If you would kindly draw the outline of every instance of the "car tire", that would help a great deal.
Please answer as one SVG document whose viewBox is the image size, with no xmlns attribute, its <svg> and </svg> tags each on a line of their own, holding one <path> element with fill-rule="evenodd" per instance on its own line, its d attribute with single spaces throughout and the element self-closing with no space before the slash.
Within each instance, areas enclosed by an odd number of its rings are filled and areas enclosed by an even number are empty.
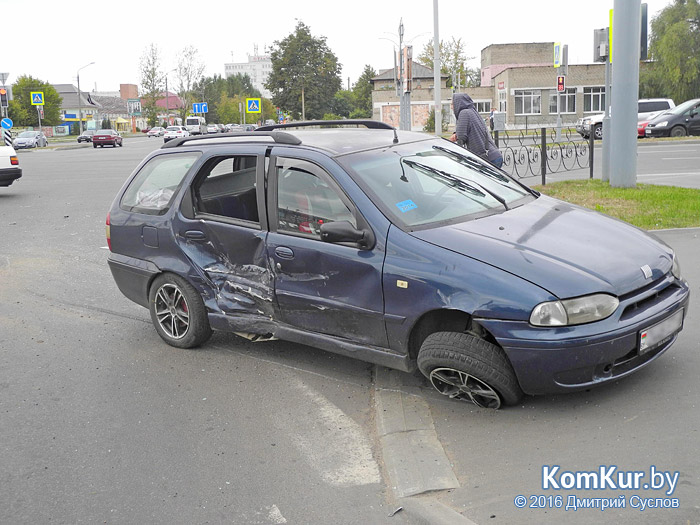
<svg viewBox="0 0 700 525">
<path fill-rule="evenodd" d="M 149 293 L 149 310 L 153 324 L 159 336 L 169 345 L 180 348 L 191 348 L 199 346 L 208 340 L 212 333 L 204 303 L 200 295 L 191 284 L 181 277 L 171 273 L 164 273 L 156 278 L 151 285 Z"/>
<path fill-rule="evenodd" d="M 93 148 L 95 148 L 95 150 L 98 146 L 98 145 L 93 143 Z"/>
<path fill-rule="evenodd" d="M 597 140 L 601 140 L 603 136 L 603 134 L 602 125 L 596 125 L 593 132 L 594 134 L 594 138 Z"/>
<path fill-rule="evenodd" d="M 676 125 L 671 129 L 670 134 L 671 137 L 683 137 L 687 135 L 686 129 L 682 126 L 680 125 Z"/>
<path fill-rule="evenodd" d="M 123 141 L 121 142 L 119 142 L 119 147 L 122 147 L 123 145 Z"/>
<path fill-rule="evenodd" d="M 469 401 L 480 407 L 497 409 L 504 405 L 513 405 L 518 403 L 523 395 L 512 367 L 502 349 L 498 346 L 468 333 L 450 332 L 437 332 L 428 336 L 423 343 L 418 354 L 418 368 L 438 392 L 451 398 Z"/>
</svg>

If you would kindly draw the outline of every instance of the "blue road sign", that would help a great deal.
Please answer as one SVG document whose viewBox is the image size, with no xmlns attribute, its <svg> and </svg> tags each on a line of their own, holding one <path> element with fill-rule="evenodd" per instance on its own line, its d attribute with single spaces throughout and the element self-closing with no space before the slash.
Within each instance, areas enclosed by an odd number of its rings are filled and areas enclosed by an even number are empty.
<svg viewBox="0 0 700 525">
<path fill-rule="evenodd" d="M 13 127 L 13 121 L 9 118 L 3 118 L 0 122 L 0 126 L 4 129 L 9 130 Z"/>
<path fill-rule="evenodd" d="M 261 113 L 261 98 L 246 98 L 246 113 Z"/>
<path fill-rule="evenodd" d="M 208 113 L 208 103 L 193 103 L 193 113 L 197 114 L 198 113 Z"/>
</svg>

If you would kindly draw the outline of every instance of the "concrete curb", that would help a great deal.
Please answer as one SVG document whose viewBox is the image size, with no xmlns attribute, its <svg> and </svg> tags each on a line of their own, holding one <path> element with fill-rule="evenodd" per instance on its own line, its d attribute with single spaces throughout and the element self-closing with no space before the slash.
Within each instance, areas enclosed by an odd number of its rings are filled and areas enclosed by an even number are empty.
<svg viewBox="0 0 700 525">
<path fill-rule="evenodd" d="M 379 366 L 375 366 L 375 401 L 376 423 L 383 457 L 393 492 L 405 510 L 421 522 L 429 524 L 453 524 L 476 525 L 460 514 L 429 496 L 418 496 L 431 492 L 461 487 L 437 435 L 431 412 L 418 387 L 403 384 L 404 373 Z"/>
</svg>

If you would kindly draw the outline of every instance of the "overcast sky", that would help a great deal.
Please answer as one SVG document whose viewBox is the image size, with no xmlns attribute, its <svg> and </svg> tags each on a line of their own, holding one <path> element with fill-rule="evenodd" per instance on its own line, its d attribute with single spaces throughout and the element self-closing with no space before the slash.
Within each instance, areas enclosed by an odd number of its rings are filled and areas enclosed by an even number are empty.
<svg viewBox="0 0 700 525">
<path fill-rule="evenodd" d="M 96 63 L 80 71 L 81 90 L 117 91 L 120 83 L 140 84 L 139 59 L 151 41 L 161 50 L 162 72 L 176 67 L 178 51 L 191 44 L 197 49 L 206 67 L 205 75 L 223 74 L 226 62 L 245 62 L 256 44 L 260 52 L 293 32 L 298 19 L 309 26 L 314 37 L 326 37 L 327 44 L 342 66 L 343 87 L 356 82 L 367 64 L 379 71 L 393 66 L 392 50 L 398 42 L 398 25 L 403 18 L 404 41 L 413 45 L 417 56 L 433 36 L 433 0 L 363 0 L 337 1 L 272 0 L 249 2 L 234 0 L 206 0 L 198 2 L 179 0 L 122 0 L 118 2 L 41 0 L 0 0 L 1 39 L 0 44 L 0 72 L 10 72 L 9 83 L 13 83 L 19 75 L 30 75 L 53 84 L 76 83 L 77 70 L 92 61 Z M 494 43 L 557 41 L 569 46 L 570 64 L 592 62 L 593 30 L 608 26 L 608 12 L 613 6 L 614 0 L 594 0 L 575 2 L 568 0 L 439 0 L 439 36 L 442 41 L 461 38 L 473 66 L 479 66 L 480 50 Z M 668 0 L 647 0 L 650 19 L 672 1 Z"/>
</svg>

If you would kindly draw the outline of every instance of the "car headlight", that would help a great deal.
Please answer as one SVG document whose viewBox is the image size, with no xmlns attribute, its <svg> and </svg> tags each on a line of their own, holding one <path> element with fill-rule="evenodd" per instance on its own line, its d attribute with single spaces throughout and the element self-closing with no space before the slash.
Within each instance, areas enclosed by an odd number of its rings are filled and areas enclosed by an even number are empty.
<svg viewBox="0 0 700 525">
<path fill-rule="evenodd" d="M 662 121 L 662 122 L 655 124 L 654 128 L 655 127 L 666 127 L 668 125 L 668 121 Z"/>
<path fill-rule="evenodd" d="M 680 281 L 681 277 L 681 271 L 680 264 L 674 252 L 673 259 L 673 263 L 671 271 L 673 276 Z"/>
<path fill-rule="evenodd" d="M 541 303 L 534 308 L 530 317 L 530 323 L 535 326 L 543 326 L 548 327 L 577 325 L 604 319 L 612 315 L 619 305 L 619 301 L 616 297 L 605 294 L 595 294 L 582 297 Z"/>
</svg>

